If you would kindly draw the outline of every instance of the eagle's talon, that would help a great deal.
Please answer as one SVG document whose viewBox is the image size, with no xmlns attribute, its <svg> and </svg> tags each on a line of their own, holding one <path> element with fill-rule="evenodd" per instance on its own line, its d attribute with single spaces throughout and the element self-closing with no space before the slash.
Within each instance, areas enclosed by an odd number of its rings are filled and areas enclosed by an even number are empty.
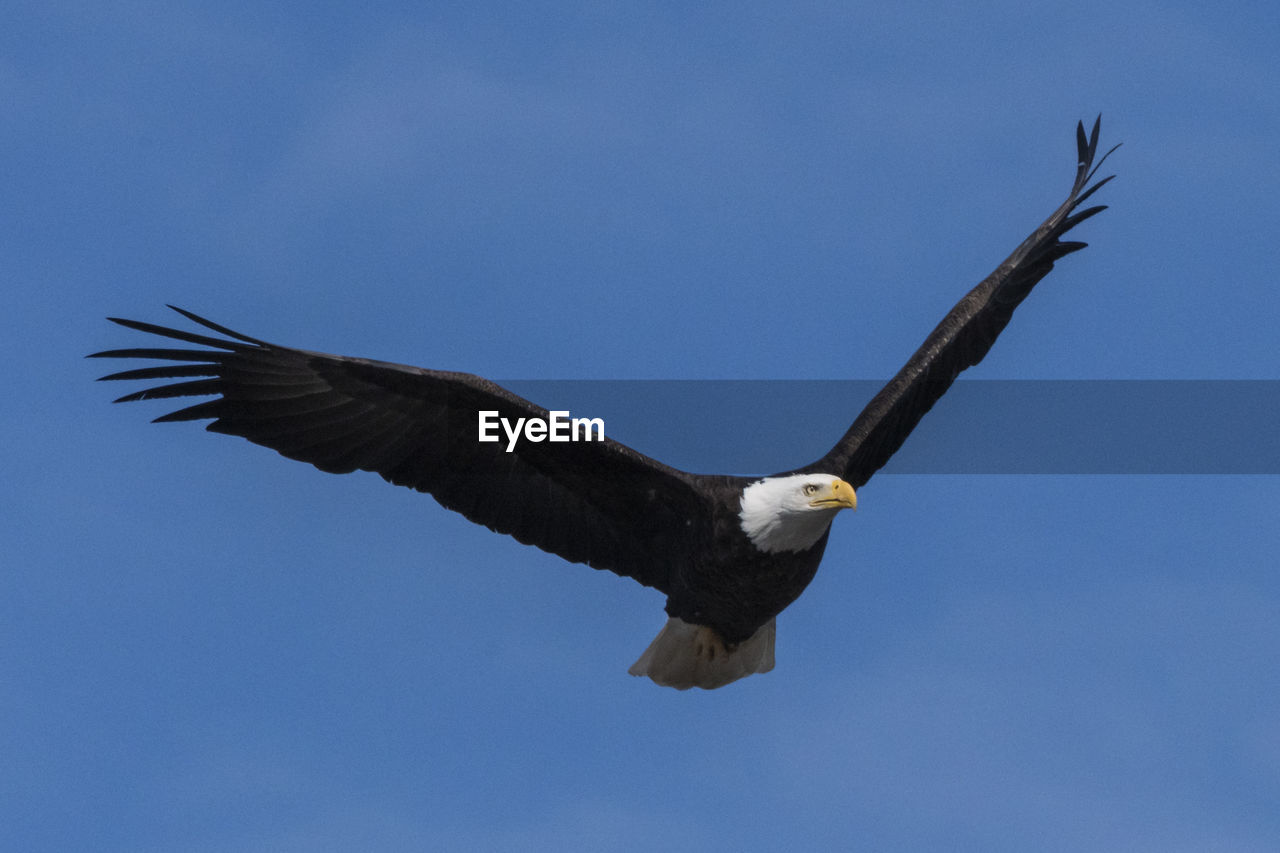
<svg viewBox="0 0 1280 853">
<path fill-rule="evenodd" d="M 718 656 L 727 656 L 728 652 L 726 645 L 717 632 L 709 626 L 698 626 L 694 643 L 696 657 L 704 658 L 709 662 L 714 662 Z"/>
</svg>

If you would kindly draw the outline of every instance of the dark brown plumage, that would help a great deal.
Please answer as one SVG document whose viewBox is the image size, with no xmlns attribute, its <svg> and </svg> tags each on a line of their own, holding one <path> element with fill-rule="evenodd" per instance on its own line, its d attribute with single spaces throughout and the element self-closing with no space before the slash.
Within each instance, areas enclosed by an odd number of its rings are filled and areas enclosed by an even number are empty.
<svg viewBox="0 0 1280 853">
<path fill-rule="evenodd" d="M 772 619 L 810 583 L 827 542 L 829 517 L 801 548 L 775 546 L 747 522 L 742 495 L 754 484 L 801 475 L 837 477 L 858 488 L 884 464 L 962 370 L 982 360 L 1018 305 L 1058 259 L 1086 245 L 1061 239 L 1071 228 L 1105 208 L 1079 206 L 1111 178 L 1093 183 L 1100 122 L 1088 136 L 1077 126 L 1078 170 L 1068 199 L 986 279 L 959 301 L 890 383 L 877 394 L 831 451 L 812 464 L 767 479 L 698 475 L 676 470 L 614 441 L 564 443 L 522 442 L 509 454 L 502 445 L 477 442 L 477 411 L 496 410 L 502 418 L 549 417 L 544 409 L 480 377 L 283 347 L 241 334 L 178 308 L 172 309 L 223 338 L 111 317 L 122 326 L 191 344 L 198 348 L 131 348 L 95 353 L 93 357 L 154 359 L 165 364 L 111 374 L 106 380 L 181 380 L 123 396 L 116 402 L 197 396 L 214 398 L 156 418 L 160 421 L 212 419 L 208 430 L 242 437 L 331 473 L 372 470 L 392 483 L 426 492 L 470 520 L 570 560 L 631 577 L 668 595 L 667 614 L 686 625 L 710 627 L 728 655 L 768 625 L 768 653 L 737 674 L 707 672 L 661 676 L 654 664 L 642 672 L 673 686 L 713 686 L 772 666 Z"/>
</svg>

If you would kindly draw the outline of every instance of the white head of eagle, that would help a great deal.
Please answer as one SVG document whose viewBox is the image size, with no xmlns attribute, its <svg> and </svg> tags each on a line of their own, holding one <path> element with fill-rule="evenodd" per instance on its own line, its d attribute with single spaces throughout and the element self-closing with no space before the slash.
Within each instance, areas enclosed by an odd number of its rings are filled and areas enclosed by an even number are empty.
<svg viewBox="0 0 1280 853">
<path fill-rule="evenodd" d="M 826 474 L 795 474 L 786 476 L 766 478 L 750 484 L 742 491 L 740 519 L 743 531 L 757 548 L 767 553 L 804 551 L 813 546 L 828 529 L 837 512 L 845 508 L 856 509 L 856 494 L 852 486 L 837 476 Z"/>
</svg>

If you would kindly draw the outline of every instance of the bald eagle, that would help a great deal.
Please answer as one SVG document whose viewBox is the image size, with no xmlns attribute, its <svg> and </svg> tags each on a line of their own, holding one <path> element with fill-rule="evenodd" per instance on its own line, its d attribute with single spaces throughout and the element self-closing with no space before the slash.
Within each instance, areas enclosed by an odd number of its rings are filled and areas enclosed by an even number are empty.
<svg viewBox="0 0 1280 853">
<path fill-rule="evenodd" d="M 1077 124 L 1078 166 L 1069 196 L 996 270 L 961 299 L 890 382 L 876 395 L 825 457 L 793 470 L 765 477 L 690 474 L 670 467 L 612 440 L 573 443 L 525 442 L 512 449 L 478 440 L 477 413 L 491 412 L 513 424 L 520 418 L 547 418 L 550 412 L 481 377 L 285 347 L 241 334 L 182 309 L 172 309 L 221 338 L 115 317 L 116 324 L 200 347 L 114 349 L 91 357 L 157 360 L 163 364 L 113 373 L 104 380 L 183 380 L 128 394 L 115 402 L 196 396 L 215 398 L 157 417 L 156 421 L 212 420 L 207 430 L 239 436 L 331 473 L 372 470 L 391 483 L 423 491 L 469 520 L 574 562 L 626 576 L 666 594 L 667 623 L 628 672 L 677 689 L 717 687 L 773 668 L 776 616 L 802 593 L 816 573 L 836 514 L 857 507 L 856 490 L 882 467 L 961 371 L 981 361 L 1019 304 L 1060 258 L 1086 245 L 1061 238 L 1074 227 L 1105 208 L 1079 206 L 1111 178 L 1090 182 L 1110 151 L 1095 163 L 1100 121 L 1088 133 Z"/>
</svg>

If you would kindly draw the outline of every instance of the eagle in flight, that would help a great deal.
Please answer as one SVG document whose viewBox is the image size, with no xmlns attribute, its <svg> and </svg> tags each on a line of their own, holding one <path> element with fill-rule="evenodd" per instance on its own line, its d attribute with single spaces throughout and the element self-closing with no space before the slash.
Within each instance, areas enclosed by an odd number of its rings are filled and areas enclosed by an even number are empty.
<svg viewBox="0 0 1280 853">
<path fill-rule="evenodd" d="M 513 424 L 554 414 L 481 377 L 285 347 L 242 334 L 179 308 L 172 309 L 218 336 L 110 317 L 121 326 L 191 345 L 114 349 L 91 357 L 153 360 L 160 364 L 111 374 L 104 380 L 165 380 L 163 384 L 120 397 L 116 402 L 204 396 L 213 398 L 155 418 L 166 422 L 210 419 L 209 431 L 239 436 L 330 473 L 374 471 L 390 483 L 424 492 L 470 520 L 566 559 L 635 579 L 666 594 L 667 623 L 628 672 L 677 689 L 717 687 L 773 668 L 776 616 L 800 595 L 816 573 L 836 514 L 857 507 L 856 491 L 885 464 L 960 372 L 982 360 L 1017 307 L 1059 259 L 1086 246 L 1063 235 L 1105 207 L 1081 205 L 1110 179 L 1092 180 L 1109 152 L 1097 159 L 1100 119 L 1089 134 L 1078 124 L 1076 177 L 1065 201 L 992 273 L 963 297 L 822 458 L 795 469 L 763 477 L 694 474 L 672 468 L 611 439 L 570 443 L 528 440 L 517 445 L 480 441 L 477 425 L 481 412 Z"/>
</svg>

